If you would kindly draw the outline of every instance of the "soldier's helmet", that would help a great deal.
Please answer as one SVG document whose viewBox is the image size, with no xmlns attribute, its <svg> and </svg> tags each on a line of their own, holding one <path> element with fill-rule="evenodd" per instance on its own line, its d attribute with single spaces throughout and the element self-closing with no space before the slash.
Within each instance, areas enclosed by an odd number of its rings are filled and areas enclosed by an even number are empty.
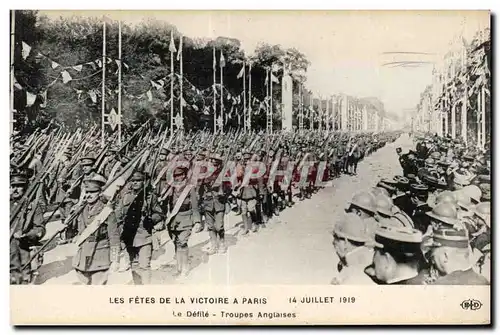
<svg viewBox="0 0 500 335">
<path fill-rule="evenodd" d="M 375 198 L 371 193 L 367 192 L 361 192 L 354 195 L 350 203 L 350 204 L 365 210 L 375 213 L 377 210 L 376 202 Z"/>
<path fill-rule="evenodd" d="M 433 210 L 425 213 L 430 217 L 440 222 L 445 223 L 452 226 L 456 224 L 458 219 L 458 215 L 457 211 L 455 207 L 452 203 L 448 203 L 444 202 L 439 204 L 432 209 Z"/>
<path fill-rule="evenodd" d="M 489 225 L 490 224 L 491 210 L 491 203 L 489 202 L 480 202 L 482 203 L 477 204 L 475 208 L 474 209 L 474 213 L 482 219 Z"/>
<path fill-rule="evenodd" d="M 432 152 L 429 156 L 431 159 L 432 157 L 432 159 L 437 161 L 441 159 L 441 155 L 440 152 L 434 151 L 436 152 Z"/>
<path fill-rule="evenodd" d="M 187 175 L 188 171 L 188 168 L 184 167 L 176 167 L 173 174 L 174 177 L 184 176 Z"/>
<path fill-rule="evenodd" d="M 11 176 L 10 183 L 11 186 L 18 187 L 20 186 L 23 187 L 27 185 L 28 181 L 27 177 L 23 174 L 19 173 L 18 174 L 14 174 Z"/>
<path fill-rule="evenodd" d="M 389 217 L 393 215 L 392 208 L 394 205 L 392 199 L 387 196 L 383 194 L 380 194 L 376 196 L 376 204 L 377 212 L 384 215 L 389 216 Z"/>
<path fill-rule="evenodd" d="M 371 189 L 371 193 L 376 197 L 381 194 L 387 196 L 385 197 L 390 197 L 388 190 L 382 187 L 376 186 Z"/>
<path fill-rule="evenodd" d="M 83 166 L 92 166 L 95 162 L 95 158 L 92 156 L 88 156 L 81 158 L 80 163 Z"/>
<path fill-rule="evenodd" d="M 479 185 L 479 187 L 481 191 L 481 200 L 484 201 L 490 201 L 491 199 L 491 185 L 486 183 L 483 183 Z"/>
<path fill-rule="evenodd" d="M 430 158 L 426 158 L 424 162 L 426 166 L 433 166 L 435 162 L 434 159 Z"/>
<path fill-rule="evenodd" d="M 457 200 L 455 197 L 453 192 L 451 191 L 443 191 L 436 197 L 435 204 L 448 203 L 455 205 L 457 204 Z"/>
<path fill-rule="evenodd" d="M 477 204 L 480 201 L 481 197 L 481 191 L 479 187 L 475 185 L 469 185 L 460 190 L 462 191 L 462 192 L 471 198 L 472 202 Z"/>
<path fill-rule="evenodd" d="M 342 238 L 350 240 L 357 242 L 365 243 L 373 240 L 374 236 L 374 232 L 373 225 L 369 225 L 367 221 L 362 219 L 358 216 L 352 213 L 348 213 L 343 216 L 337 221 L 333 230 L 333 235 Z"/>
<path fill-rule="evenodd" d="M 101 191 L 103 187 L 106 183 L 106 178 L 101 175 L 96 173 L 91 176 L 91 177 L 84 180 L 83 181 L 84 187 L 87 192 L 97 192 Z"/>
<path fill-rule="evenodd" d="M 141 171 L 135 171 L 132 175 L 130 179 L 132 181 L 143 181 L 145 180 L 145 176 L 143 172 Z"/>
<path fill-rule="evenodd" d="M 461 190 L 456 190 L 458 191 L 454 191 L 453 194 L 457 202 L 457 205 L 464 209 L 469 210 L 473 204 L 472 203 L 470 196 L 469 196 Z"/>
</svg>

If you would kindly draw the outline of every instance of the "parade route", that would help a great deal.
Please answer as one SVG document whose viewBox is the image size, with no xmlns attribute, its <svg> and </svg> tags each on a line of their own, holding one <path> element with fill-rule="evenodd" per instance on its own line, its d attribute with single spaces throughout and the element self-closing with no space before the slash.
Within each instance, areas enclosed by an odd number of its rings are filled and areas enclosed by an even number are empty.
<svg viewBox="0 0 500 335">
<path fill-rule="evenodd" d="M 412 142 L 408 135 L 403 135 L 397 141 L 388 144 L 359 163 L 357 176 L 343 175 L 339 178 L 332 180 L 331 185 L 321 189 L 309 199 L 297 201 L 293 207 L 285 209 L 279 217 L 274 217 L 268 225 L 257 233 L 250 233 L 248 237 L 240 236 L 241 217 L 231 213 L 226 216 L 225 221 L 228 250 L 224 255 L 217 254 L 209 256 L 205 251 L 210 243 L 207 231 L 192 235 L 190 241 L 190 258 L 192 270 L 187 278 L 176 278 L 172 275 L 175 263 L 173 246 L 166 233 L 162 233 L 163 247 L 154 253 L 152 264 L 153 273 L 152 284 L 161 284 L 176 283 L 222 285 L 253 284 L 324 284 L 330 282 L 334 266 L 338 260 L 333 252 L 331 233 L 336 215 L 340 214 L 354 193 L 374 186 L 375 181 L 385 177 L 389 178 L 401 172 L 395 148 L 402 147 L 404 153 L 411 147 Z M 72 257 L 76 250 L 74 245 L 68 244 L 53 248 L 44 254 L 44 264 L 40 270 L 38 284 L 76 284 L 77 279 L 71 265 Z M 110 284 L 127 284 L 131 282 L 132 273 L 128 271 L 113 276 L 110 280 Z M 50 237 L 60 223 L 56 222 L 48 224 L 46 237 Z"/>
</svg>

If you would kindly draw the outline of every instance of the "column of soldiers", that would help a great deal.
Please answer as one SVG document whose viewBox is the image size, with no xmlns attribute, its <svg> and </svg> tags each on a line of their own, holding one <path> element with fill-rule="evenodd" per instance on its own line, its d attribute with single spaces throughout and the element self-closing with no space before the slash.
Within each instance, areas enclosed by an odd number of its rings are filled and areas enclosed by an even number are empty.
<svg viewBox="0 0 500 335">
<path fill-rule="evenodd" d="M 336 223 L 333 232 L 333 244 L 340 259 L 331 284 L 430 285 L 488 285 L 490 281 L 491 223 L 490 163 L 491 159 L 489 151 L 468 147 L 459 140 L 427 135 L 416 139 L 416 148 L 405 153 L 400 147 L 396 149 L 404 173 L 391 179 L 381 179 L 372 189 L 354 195 L 349 207 Z"/>
<path fill-rule="evenodd" d="M 89 285 L 106 284 L 111 273 L 131 270 L 135 284 L 148 284 L 152 282 L 151 262 L 154 251 L 161 248 L 157 233 L 166 231 L 174 246 L 176 266 L 175 276 L 186 277 L 190 269 L 189 242 L 191 235 L 207 229 L 210 239 L 208 254 L 226 253 L 228 248 L 225 237 L 225 217 L 231 210 L 242 217 L 241 236 L 248 236 L 273 223 L 280 212 L 294 204 L 293 199 L 297 188 L 299 201 L 309 198 L 320 189 L 315 183 L 319 168 L 319 160 L 327 163 L 321 179 L 325 181 L 338 177 L 343 173 L 355 174 L 358 160 L 400 137 L 398 133 L 362 134 L 351 135 L 338 133 L 311 134 L 279 134 L 273 138 L 260 134 L 213 136 L 205 132 L 175 135 L 167 143 L 165 134 L 142 126 L 120 148 L 111 141 L 101 148 L 98 136 L 90 132 L 78 138 L 63 135 L 56 131 L 43 133 L 37 137 L 33 133 L 17 139 L 12 147 L 11 160 L 11 284 L 37 283 L 37 275 L 43 262 L 43 253 L 54 244 L 78 243 L 78 251 L 74 257 L 73 266 L 80 282 Z M 56 212 L 64 223 L 61 231 L 44 242 L 45 229 Z M 281 175 L 271 180 L 270 173 L 272 169 L 285 170 L 289 165 L 293 167 L 291 178 Z M 304 165 L 310 167 L 306 171 L 307 183 L 298 187 Z M 264 166 L 264 173 L 259 173 L 258 163 Z M 207 172 L 207 161 L 212 170 Z M 219 181 L 220 174 L 227 178 Z M 234 171 L 225 167 L 232 166 Z"/>
</svg>

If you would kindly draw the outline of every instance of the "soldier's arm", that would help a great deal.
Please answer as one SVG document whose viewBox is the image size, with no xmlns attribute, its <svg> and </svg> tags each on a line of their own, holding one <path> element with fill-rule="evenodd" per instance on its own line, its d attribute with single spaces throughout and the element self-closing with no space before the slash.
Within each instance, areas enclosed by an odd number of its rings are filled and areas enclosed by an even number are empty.
<svg viewBox="0 0 500 335">
<path fill-rule="evenodd" d="M 110 262 L 118 262 L 119 255 L 120 249 L 120 232 L 118 226 L 117 220 L 115 215 L 112 211 L 108 217 L 106 221 L 107 225 L 108 236 L 110 244 Z"/>
<path fill-rule="evenodd" d="M 38 205 L 35 211 L 35 213 L 33 217 L 33 223 L 31 229 L 27 232 L 25 233 L 25 237 L 28 241 L 32 243 L 36 243 L 42 239 L 46 232 L 46 230 L 43 224 L 44 224 L 44 220 L 43 215 L 45 206 L 39 205 Z"/>
<path fill-rule="evenodd" d="M 197 193 L 195 189 L 193 187 L 190 192 L 190 196 L 192 211 L 193 219 L 194 223 L 198 223 L 201 222 L 201 216 L 199 210 L 199 202 Z"/>
</svg>

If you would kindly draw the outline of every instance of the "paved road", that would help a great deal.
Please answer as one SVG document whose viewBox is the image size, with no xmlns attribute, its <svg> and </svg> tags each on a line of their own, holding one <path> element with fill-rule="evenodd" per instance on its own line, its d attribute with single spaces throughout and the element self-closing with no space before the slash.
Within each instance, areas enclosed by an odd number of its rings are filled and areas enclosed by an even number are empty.
<svg viewBox="0 0 500 335">
<path fill-rule="evenodd" d="M 336 215 L 340 214 L 355 192 L 372 187 L 379 179 L 401 173 L 395 150 L 398 145 L 407 151 L 411 146 L 411 140 L 404 135 L 394 143 L 389 144 L 365 159 L 358 165 L 358 176 L 343 176 L 333 181 L 333 186 L 324 187 L 310 199 L 295 204 L 292 208 L 288 208 L 263 229 L 246 237 L 240 235 L 240 218 L 232 214 L 226 216 L 227 241 L 229 246 L 227 254 L 208 256 L 204 251 L 208 245 L 208 232 L 203 232 L 192 236 L 190 242 L 190 251 L 192 270 L 189 276 L 181 280 L 173 278 L 173 245 L 164 234 L 166 245 L 153 255 L 153 284 L 183 283 L 190 284 L 234 285 L 243 284 L 324 284 L 329 282 L 333 274 L 333 267 L 338 261 L 333 251 L 331 233 Z M 73 284 L 77 282 L 75 275 L 71 267 L 71 258 L 75 249 L 73 245 L 65 245 L 54 248 L 46 253 L 44 265 L 41 269 L 40 284 Z M 131 282 L 131 273 L 126 271 L 110 279 L 111 283 L 121 284 Z M 58 224 L 54 223 L 49 230 L 53 230 Z"/>
</svg>

